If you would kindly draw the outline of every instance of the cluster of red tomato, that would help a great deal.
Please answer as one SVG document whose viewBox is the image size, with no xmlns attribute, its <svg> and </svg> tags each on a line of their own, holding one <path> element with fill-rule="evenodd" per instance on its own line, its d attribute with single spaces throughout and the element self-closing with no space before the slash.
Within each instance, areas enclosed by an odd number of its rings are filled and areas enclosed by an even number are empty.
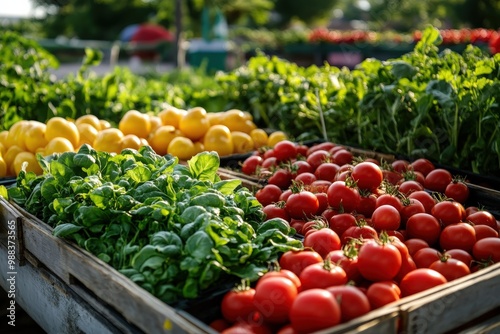
<svg viewBox="0 0 500 334">
<path fill-rule="evenodd" d="M 251 175 L 266 176 L 268 183 L 255 194 L 263 206 L 268 219 L 279 219 L 287 222 L 303 236 L 303 250 L 285 252 L 280 258 L 278 270 L 267 272 L 254 287 L 230 291 L 225 295 L 221 305 L 223 317 L 211 324 L 224 333 L 306 333 L 343 323 L 389 303 L 464 276 L 485 266 L 500 262 L 500 222 L 489 212 L 474 206 L 464 207 L 470 193 L 467 184 L 454 178 L 447 170 L 437 168 L 427 159 L 419 159 L 412 162 L 397 160 L 389 164 L 370 159 L 358 159 L 342 146 L 327 142 L 308 147 L 284 140 L 270 150 L 251 156 L 242 163 L 242 172 Z"/>
</svg>

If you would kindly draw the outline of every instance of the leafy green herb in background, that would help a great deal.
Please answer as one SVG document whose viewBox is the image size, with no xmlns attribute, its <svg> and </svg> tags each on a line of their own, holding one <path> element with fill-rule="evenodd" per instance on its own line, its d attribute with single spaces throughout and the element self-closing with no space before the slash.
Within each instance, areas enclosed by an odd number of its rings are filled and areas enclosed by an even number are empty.
<svg viewBox="0 0 500 334">
<path fill-rule="evenodd" d="M 500 110 L 498 94 L 500 82 L 500 54 L 490 56 L 477 47 L 469 46 L 461 53 L 439 49 L 440 35 L 437 29 L 430 27 L 423 32 L 422 38 L 413 51 L 401 57 L 384 61 L 369 58 L 352 70 L 327 65 L 302 67 L 282 59 L 261 54 L 251 58 L 245 65 L 228 72 L 219 72 L 214 77 L 192 69 L 183 69 L 160 75 L 137 76 L 124 68 L 117 68 L 105 77 L 98 77 L 90 71 L 91 62 L 77 75 L 53 81 L 47 73 L 52 57 L 32 42 L 8 33 L 0 35 L 3 42 L 0 49 L 12 49 L 6 62 L 0 62 L 0 129 L 7 129 L 18 119 L 35 119 L 44 121 L 56 114 L 72 118 L 89 112 L 116 124 L 124 113 L 131 108 L 145 112 L 159 112 L 168 104 L 183 108 L 202 106 L 209 111 L 218 111 L 236 108 L 251 112 L 258 126 L 285 131 L 295 140 L 324 139 L 319 112 L 324 112 L 327 139 L 342 144 L 410 158 L 425 157 L 437 163 L 492 176 L 500 176 Z M 96 54 L 88 53 L 88 58 L 95 59 Z M 21 57 L 26 53 L 33 58 Z"/>
<path fill-rule="evenodd" d="M 43 166 L 44 174 L 39 176 L 21 171 L 15 186 L 7 189 L 9 198 L 54 228 L 54 235 L 72 240 L 80 246 L 117 269 L 136 283 L 165 302 L 171 303 L 179 300 L 196 298 L 218 282 L 232 278 L 255 280 L 268 268 L 269 262 L 276 261 L 280 252 L 302 248 L 302 242 L 291 237 L 296 232 L 289 227 L 285 230 L 279 222 L 267 222 L 265 233 L 257 233 L 264 221 L 262 206 L 247 188 L 242 187 L 240 180 L 220 180 L 216 172 L 219 166 L 219 156 L 213 152 L 203 152 L 192 158 L 187 165 L 178 164 L 178 158 L 158 156 L 148 145 L 138 151 L 127 149 L 116 155 L 96 151 L 84 144 L 78 152 L 69 152 L 39 160 Z"/>
</svg>

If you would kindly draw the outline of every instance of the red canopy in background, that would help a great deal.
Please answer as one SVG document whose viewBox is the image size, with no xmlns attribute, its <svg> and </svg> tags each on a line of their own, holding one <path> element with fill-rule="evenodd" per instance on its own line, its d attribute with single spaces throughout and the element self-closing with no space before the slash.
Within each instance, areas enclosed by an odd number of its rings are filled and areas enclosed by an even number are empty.
<svg viewBox="0 0 500 334">
<path fill-rule="evenodd" d="M 164 41 L 168 42 L 172 42 L 174 39 L 174 35 L 168 30 L 162 26 L 154 24 L 141 24 L 136 30 L 133 34 L 130 40 L 131 42 L 142 43 L 156 43 Z M 155 59 L 159 55 L 158 51 L 151 51 L 136 51 L 134 54 L 142 59 L 149 60 Z"/>
</svg>

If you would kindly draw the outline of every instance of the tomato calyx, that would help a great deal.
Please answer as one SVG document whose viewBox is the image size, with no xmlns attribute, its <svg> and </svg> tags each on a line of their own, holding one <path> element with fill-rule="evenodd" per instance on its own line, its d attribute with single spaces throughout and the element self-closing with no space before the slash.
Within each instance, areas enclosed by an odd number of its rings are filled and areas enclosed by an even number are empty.
<svg viewBox="0 0 500 334">
<path fill-rule="evenodd" d="M 249 280 L 250 279 L 244 279 L 244 278 L 231 290 L 237 292 L 242 292 L 247 291 L 251 289 L 251 284 Z"/>
<path fill-rule="evenodd" d="M 362 240 L 353 238 L 354 239 L 350 239 L 347 243 L 346 242 L 342 248 L 342 249 L 344 256 L 352 260 L 353 259 L 357 258 L 359 250 L 359 247 L 363 244 Z"/>
<path fill-rule="evenodd" d="M 345 186 L 349 188 L 355 188 L 357 187 L 357 183 L 351 176 L 347 176 L 344 182 L 345 182 Z"/>
</svg>

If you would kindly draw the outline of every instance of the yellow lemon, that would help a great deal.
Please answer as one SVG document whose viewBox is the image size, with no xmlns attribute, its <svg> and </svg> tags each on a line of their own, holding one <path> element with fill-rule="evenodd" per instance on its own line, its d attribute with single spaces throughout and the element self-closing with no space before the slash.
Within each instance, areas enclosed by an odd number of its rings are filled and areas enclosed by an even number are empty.
<svg viewBox="0 0 500 334">
<path fill-rule="evenodd" d="M 4 130 L 0 131 L 0 143 L 1 143 L 5 146 L 3 147 L 7 147 L 7 139 L 9 132 L 8 130 Z"/>
<path fill-rule="evenodd" d="M 121 153 L 121 147 L 122 143 L 121 142 L 124 136 L 124 135 L 119 129 L 113 128 L 108 128 L 99 132 L 93 144 L 93 148 L 98 151 L 104 151 L 110 153 Z"/>
<path fill-rule="evenodd" d="M 231 132 L 227 126 L 221 125 L 212 125 L 206 133 L 204 137 L 203 143 L 205 151 L 213 151 L 217 152 L 220 156 L 224 156 L 229 155 L 233 153 L 234 147 Z"/>
<path fill-rule="evenodd" d="M 150 119 L 151 126 L 150 133 L 155 131 L 158 128 L 163 125 L 161 118 L 158 116 L 153 115 L 149 115 Z"/>
<path fill-rule="evenodd" d="M 101 130 L 102 130 L 106 129 L 111 128 L 111 123 L 108 121 L 103 119 L 99 119 L 100 129 Z"/>
<path fill-rule="evenodd" d="M 188 110 L 179 120 L 179 128 L 185 136 L 193 141 L 195 141 L 203 137 L 209 128 L 210 127 L 210 123 L 205 109 L 201 107 L 196 107 Z"/>
<path fill-rule="evenodd" d="M 123 116 L 120 121 L 118 125 L 119 130 L 125 135 L 129 134 L 133 134 L 141 138 L 147 138 L 151 131 L 151 121 L 149 115 L 140 112 L 136 110 L 128 110 Z"/>
<path fill-rule="evenodd" d="M 194 155 L 195 155 L 204 151 L 205 151 L 203 142 L 199 141 L 195 141 L 197 142 L 194 142 L 194 152 L 195 150 Z"/>
<path fill-rule="evenodd" d="M 38 148 L 46 146 L 48 142 L 45 136 L 46 130 L 46 124 L 41 122 L 34 122 L 28 130 L 27 129 L 25 140 L 25 145 L 27 150 L 33 153 L 35 153 Z"/>
<path fill-rule="evenodd" d="M 179 127 L 180 118 L 188 112 L 185 110 L 176 108 L 172 106 L 169 106 L 169 107 L 161 111 L 158 115 L 162 121 L 163 126 L 164 125 L 169 125 L 173 126 L 178 129 Z"/>
<path fill-rule="evenodd" d="M 128 134 L 123 137 L 121 141 L 121 150 L 126 149 L 124 148 L 129 148 L 133 149 L 138 150 L 142 145 L 141 139 L 137 136 L 132 134 Z"/>
<path fill-rule="evenodd" d="M 47 156 L 55 153 L 74 152 L 75 148 L 71 142 L 67 138 L 61 137 L 56 137 L 52 139 L 51 139 L 45 147 L 45 153 L 44 151 L 45 156 Z"/>
<path fill-rule="evenodd" d="M 149 143 L 155 152 L 160 155 L 166 155 L 168 151 L 168 147 L 170 143 L 174 138 L 182 135 L 182 133 L 172 125 L 164 125 L 159 127 L 156 131 L 152 133 L 148 140 Z"/>
<path fill-rule="evenodd" d="M 3 157 L 1 155 L 0 158 L 0 178 L 6 177 L 7 175 L 7 165 Z"/>
<path fill-rule="evenodd" d="M 207 115 L 208 118 L 211 126 L 213 125 L 222 124 L 222 120 L 224 117 L 225 113 L 223 112 L 208 112 Z"/>
<path fill-rule="evenodd" d="M 80 135 L 77 127 L 74 123 L 67 120 L 61 117 L 53 117 L 47 121 L 46 126 L 45 136 L 46 140 L 50 142 L 53 138 L 61 137 L 65 138 L 71 142 L 73 148 L 78 147 L 80 140 Z"/>
<path fill-rule="evenodd" d="M 276 132 L 272 132 L 268 137 L 268 139 L 267 146 L 274 147 L 276 143 L 288 139 L 287 135 L 284 132 L 280 131 L 274 131 Z"/>
<path fill-rule="evenodd" d="M 25 120 L 20 120 L 22 121 L 17 122 L 13 125 L 11 127 L 8 132 L 8 134 L 6 140 L 7 147 L 13 146 L 16 145 L 20 147 L 24 150 L 26 150 L 25 141 L 26 130 L 30 125 L 29 121 Z"/>
<path fill-rule="evenodd" d="M 13 168 L 13 162 L 17 154 L 24 151 L 21 147 L 17 145 L 13 145 L 8 148 L 3 157 L 7 167 L 7 175 L 10 176 L 14 176 L 15 172 Z"/>
<path fill-rule="evenodd" d="M 79 117 L 75 120 L 75 125 L 77 125 L 77 127 L 82 124 L 88 124 L 92 126 L 97 130 L 101 130 L 101 123 L 98 117 L 94 115 L 90 114 L 86 114 Z"/>
<path fill-rule="evenodd" d="M 268 145 L 268 135 L 265 130 L 258 128 L 256 128 L 250 132 L 250 135 L 254 143 L 254 148 L 257 149 Z"/>
<path fill-rule="evenodd" d="M 14 159 L 13 164 L 13 168 L 16 176 L 17 175 L 18 175 L 21 170 L 24 163 L 26 162 L 27 164 L 25 171 L 28 172 L 33 172 L 38 175 L 42 174 L 42 169 L 38 162 L 34 153 L 26 151 L 25 151 L 18 153 Z"/>
<path fill-rule="evenodd" d="M 0 156 L 3 156 L 5 154 L 6 150 L 5 146 L 0 141 Z"/>
<path fill-rule="evenodd" d="M 77 125 L 77 126 L 80 136 L 80 141 L 78 147 L 82 146 L 83 144 L 87 144 L 91 146 L 92 146 L 99 132 L 94 126 L 88 123 L 81 123 Z"/>
<path fill-rule="evenodd" d="M 191 158 L 195 153 L 195 147 L 193 142 L 189 138 L 180 136 L 172 139 L 172 140 L 168 146 L 168 153 L 174 156 L 176 156 L 181 160 L 187 160 Z"/>
<path fill-rule="evenodd" d="M 236 109 L 232 109 L 225 112 L 223 116 L 220 124 L 227 126 L 231 131 L 239 131 L 249 133 L 257 126 L 253 123 L 254 122 L 246 117 L 248 117 L 243 111 Z"/>
<path fill-rule="evenodd" d="M 239 131 L 232 131 L 231 134 L 234 147 L 233 152 L 236 153 L 246 153 L 254 150 L 254 144 L 253 140 L 249 134 Z"/>
</svg>

